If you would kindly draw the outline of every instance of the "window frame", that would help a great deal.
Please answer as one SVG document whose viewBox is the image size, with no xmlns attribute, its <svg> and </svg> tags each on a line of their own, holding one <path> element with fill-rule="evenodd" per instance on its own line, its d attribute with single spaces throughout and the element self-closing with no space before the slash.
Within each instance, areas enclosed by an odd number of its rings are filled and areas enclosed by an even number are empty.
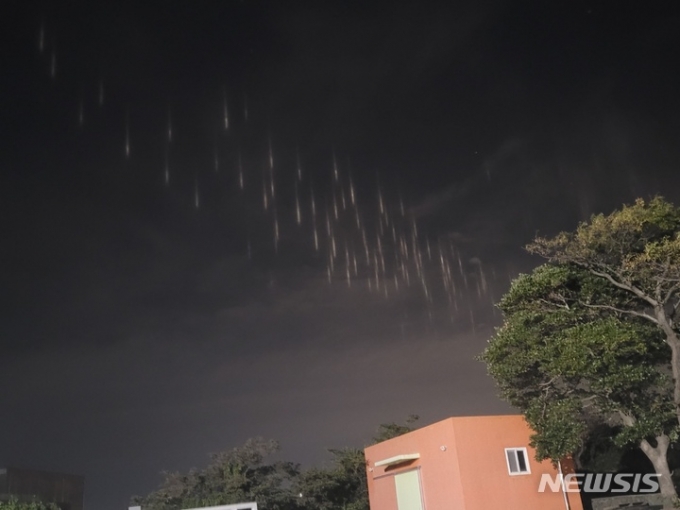
<svg viewBox="0 0 680 510">
<path fill-rule="evenodd" d="M 528 454 L 526 447 L 512 447 L 510 448 L 505 448 L 505 457 L 507 470 L 509 475 L 512 476 L 530 475 L 531 471 L 529 459 Z M 524 456 L 526 471 L 519 470 L 520 466 L 519 460 L 517 454 L 518 450 L 522 452 Z M 514 472 L 511 471 L 509 452 L 511 452 L 515 456 L 515 460 L 517 465 L 518 471 Z"/>
</svg>

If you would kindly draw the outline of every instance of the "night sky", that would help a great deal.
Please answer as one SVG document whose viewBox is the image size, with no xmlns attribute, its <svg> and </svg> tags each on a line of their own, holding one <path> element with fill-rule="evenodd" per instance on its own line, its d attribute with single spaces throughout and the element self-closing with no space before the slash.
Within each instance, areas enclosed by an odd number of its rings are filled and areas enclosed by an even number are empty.
<svg viewBox="0 0 680 510">
<path fill-rule="evenodd" d="M 423 425 L 453 415 L 507 413 L 481 363 L 474 360 L 502 318 L 493 307 L 513 278 L 540 263 L 521 249 L 537 233 L 549 235 L 638 198 L 660 193 L 680 204 L 680 129 L 679 16 L 644 2 L 292 2 L 228 1 L 4 2 L 0 114 L 1 307 L 0 334 L 0 464 L 85 474 L 88 509 L 125 509 L 132 495 L 149 493 L 160 481 L 159 471 L 205 466 L 208 453 L 233 448 L 256 434 L 281 440 L 284 458 L 310 465 L 323 463 L 325 447 L 365 446 L 378 424 L 419 413 Z"/>
</svg>

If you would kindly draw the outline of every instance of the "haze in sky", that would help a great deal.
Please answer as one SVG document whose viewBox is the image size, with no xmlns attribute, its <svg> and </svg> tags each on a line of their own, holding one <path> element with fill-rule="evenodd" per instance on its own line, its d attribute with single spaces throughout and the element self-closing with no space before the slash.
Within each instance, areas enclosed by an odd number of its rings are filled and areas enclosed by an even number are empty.
<svg viewBox="0 0 680 510">
<path fill-rule="evenodd" d="M 642 3 L 568 2 L 241 2 L 10 2 L 5 6 L 0 129 L 0 201 L 2 228 L 0 399 L 0 464 L 79 473 L 86 476 L 86 506 L 104 510 L 124 509 L 132 495 L 149 493 L 160 481 L 159 472 L 204 466 L 208 453 L 233 448 L 256 434 L 281 440 L 284 458 L 310 465 L 324 461 L 326 447 L 365 446 L 378 424 L 420 414 L 423 425 L 449 416 L 513 412 L 499 397 L 482 364 L 474 359 L 502 319 L 494 306 L 516 276 L 540 263 L 521 250 L 537 233 L 550 235 L 636 198 L 660 194 L 678 203 L 679 122 L 678 15 Z"/>
</svg>

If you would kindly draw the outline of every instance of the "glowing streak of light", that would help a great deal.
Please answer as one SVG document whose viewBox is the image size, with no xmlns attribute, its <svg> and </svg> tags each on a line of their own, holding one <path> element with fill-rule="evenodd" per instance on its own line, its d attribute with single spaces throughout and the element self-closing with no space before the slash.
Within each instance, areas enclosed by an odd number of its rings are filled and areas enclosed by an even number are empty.
<svg viewBox="0 0 680 510">
<path fill-rule="evenodd" d="M 264 176 L 263 177 L 263 205 L 265 213 L 268 209 L 269 204 L 268 201 L 268 195 L 267 191 L 266 180 Z"/>
<path fill-rule="evenodd" d="M 314 220 L 316 217 L 316 206 L 314 193 L 313 188 L 310 188 L 310 192 L 311 200 L 310 198 L 311 203 L 311 207 L 312 217 Z"/>
<path fill-rule="evenodd" d="M 295 199 L 296 217 L 296 221 L 298 225 L 301 225 L 301 221 L 302 221 L 300 204 L 299 197 L 298 186 L 296 182 L 295 189 Z"/>
<path fill-rule="evenodd" d="M 366 259 L 366 263 L 370 265 L 370 257 L 368 244 L 367 242 L 365 230 L 362 230 L 362 239 L 364 247 Z"/>
<path fill-rule="evenodd" d="M 337 165 L 336 154 L 335 156 L 335 152 L 333 149 L 333 167 L 334 181 L 337 182 L 338 182 L 339 178 L 339 173 Z"/>
<path fill-rule="evenodd" d="M 194 198 L 195 208 L 198 209 L 199 209 L 200 205 L 200 201 L 198 184 L 198 180 L 196 178 L 195 183 L 195 191 Z"/>
<path fill-rule="evenodd" d="M 130 154 L 130 136 L 129 115 L 129 111 L 126 111 L 125 135 L 125 152 L 126 158 L 129 158 Z"/>
<path fill-rule="evenodd" d="M 432 256 L 430 243 L 429 238 L 426 238 L 426 249 L 428 257 L 429 262 L 430 261 L 432 260 Z"/>
<path fill-rule="evenodd" d="M 374 267 L 375 281 L 376 287 L 379 291 L 380 289 L 379 268 L 378 259 L 377 261 L 377 256 L 374 252 Z"/>
<path fill-rule="evenodd" d="M 426 281 L 424 277 L 421 277 L 421 282 L 425 296 L 428 302 L 432 301 L 431 300 L 429 290 L 427 286 Z"/>
<path fill-rule="evenodd" d="M 347 263 L 346 268 L 346 277 L 348 288 L 351 287 L 351 280 L 350 267 L 349 263 Z"/>
<path fill-rule="evenodd" d="M 350 200 L 352 205 L 354 206 L 356 205 L 355 192 L 354 186 L 351 175 L 350 176 L 349 184 L 350 186 Z"/>
<path fill-rule="evenodd" d="M 53 80 L 56 76 L 56 53 L 53 49 L 51 56 L 50 67 L 50 75 Z"/>
<path fill-rule="evenodd" d="M 39 33 L 38 46 L 40 54 L 43 54 L 44 50 L 45 42 L 45 30 L 44 21 L 43 21 L 40 26 Z"/>
<path fill-rule="evenodd" d="M 167 148 L 166 147 L 165 156 L 165 167 L 164 171 L 165 185 L 169 186 L 170 181 L 169 160 L 169 152 Z"/>
<path fill-rule="evenodd" d="M 337 256 L 336 243 L 335 237 L 333 234 L 331 237 L 332 259 L 333 258 L 334 260 Z"/>
<path fill-rule="evenodd" d="M 400 210 L 402 217 L 405 217 L 405 211 L 404 202 L 402 197 L 400 193 L 399 202 L 400 200 Z"/>
<path fill-rule="evenodd" d="M 327 273 L 328 283 L 331 284 L 332 282 L 332 271 L 330 266 L 328 266 L 327 269 Z"/>
<path fill-rule="evenodd" d="M 239 186 L 241 190 L 244 190 L 244 176 L 242 162 L 242 157 L 240 152 L 239 151 L 238 158 L 238 174 Z"/>
<path fill-rule="evenodd" d="M 329 212 L 327 207 L 326 209 L 326 226 L 327 236 L 331 237 L 331 228 L 330 217 Z"/>
<path fill-rule="evenodd" d="M 271 136 L 269 136 L 268 141 L 268 152 L 269 166 L 270 170 L 273 170 L 274 165 L 273 152 L 272 145 Z"/>
<path fill-rule="evenodd" d="M 314 240 L 315 251 L 319 252 L 319 241 L 317 228 L 315 223 L 314 221 L 314 226 L 313 230 Z"/>
<path fill-rule="evenodd" d="M 384 215 L 385 211 L 385 209 L 382 194 L 381 190 L 379 188 L 378 192 L 378 196 L 379 210 L 381 215 Z"/>
<path fill-rule="evenodd" d="M 339 213 L 337 201 L 335 194 L 334 192 L 333 195 L 333 200 L 334 218 L 337 220 L 339 217 Z"/>
<path fill-rule="evenodd" d="M 353 261 L 353 265 L 354 273 L 355 277 L 358 276 L 358 267 L 356 255 L 354 252 L 352 256 Z"/>
</svg>

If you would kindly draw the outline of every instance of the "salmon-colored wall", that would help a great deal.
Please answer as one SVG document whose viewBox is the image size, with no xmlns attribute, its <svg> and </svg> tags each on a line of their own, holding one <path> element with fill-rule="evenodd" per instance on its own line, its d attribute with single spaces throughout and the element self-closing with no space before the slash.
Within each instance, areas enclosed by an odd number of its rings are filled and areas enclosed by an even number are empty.
<svg viewBox="0 0 680 510">
<path fill-rule="evenodd" d="M 369 494 L 371 510 L 397 510 L 395 488 L 393 475 L 416 468 L 421 468 L 421 486 L 426 509 L 450 508 L 451 509 L 464 508 L 460 481 L 457 475 L 458 469 L 453 424 L 452 419 L 448 419 L 391 440 L 368 447 L 365 451 L 367 460 Z M 374 466 L 375 462 L 403 454 L 420 453 L 420 458 L 415 461 L 388 468 Z M 381 496 L 387 492 L 394 495 L 393 499 Z"/>
<path fill-rule="evenodd" d="M 465 510 L 487 510 L 491 508 L 551 510 L 565 510 L 564 495 L 560 492 L 554 493 L 548 489 L 544 493 L 538 492 L 542 473 L 548 473 L 554 478 L 559 473 L 549 460 L 540 463 L 535 460 L 535 450 L 528 445 L 532 431 L 521 415 L 504 416 L 462 417 L 453 420 L 456 437 L 466 439 L 458 442 L 458 454 L 461 467 L 461 478 L 465 496 Z M 525 447 L 528 455 L 530 474 L 509 476 L 504 448 Z M 579 494 L 573 493 L 570 499 L 570 510 L 583 510 Z"/>
<path fill-rule="evenodd" d="M 388 441 L 366 448 L 368 484 L 371 510 L 397 510 L 394 474 L 416 468 L 420 470 L 425 510 L 485 510 L 501 508 L 508 510 L 565 510 L 564 495 L 560 492 L 554 493 L 549 490 L 539 494 L 538 489 L 542 473 L 548 473 L 554 478 L 557 472 L 550 462 L 537 463 L 534 459 L 535 451 L 528 446 L 531 430 L 521 415 L 504 416 L 460 417 L 450 418 Z M 531 474 L 509 476 L 505 456 L 505 448 L 526 447 Z M 399 455 L 413 453 L 421 454 L 418 460 L 392 467 L 375 467 L 375 462 Z M 578 493 L 568 494 L 570 510 L 584 510 Z"/>
</svg>

